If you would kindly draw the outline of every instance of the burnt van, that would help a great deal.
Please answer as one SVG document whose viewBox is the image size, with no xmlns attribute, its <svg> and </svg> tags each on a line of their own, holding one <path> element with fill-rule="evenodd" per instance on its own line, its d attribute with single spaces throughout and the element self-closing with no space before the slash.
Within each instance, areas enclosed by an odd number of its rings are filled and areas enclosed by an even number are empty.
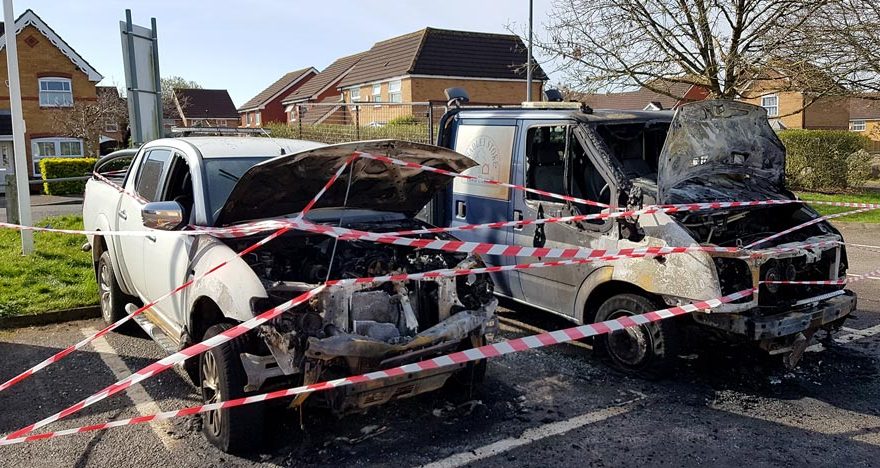
<svg viewBox="0 0 880 468">
<path fill-rule="evenodd" d="M 457 178 L 444 200 L 440 223 L 446 226 L 597 213 L 602 210 L 638 209 L 653 205 L 722 201 L 783 200 L 796 198 L 785 186 L 785 148 L 769 124 L 764 109 L 741 102 L 703 101 L 684 105 L 674 112 L 601 110 L 570 102 L 525 103 L 515 108 L 456 107 L 466 96 L 454 96 L 439 125 L 438 144 L 466 155 L 478 164 L 465 173 L 606 204 L 611 208 L 574 203 L 495 185 L 488 185 Z M 506 271 L 493 275 L 497 295 L 558 315 L 581 325 L 718 297 L 755 287 L 760 289 L 751 297 L 684 317 L 612 333 L 595 339 L 594 350 L 620 369 L 653 376 L 667 370 L 694 330 L 730 340 L 749 340 L 793 367 L 817 330 L 836 331 L 856 306 L 856 295 L 839 285 L 821 286 L 762 284 L 762 280 L 824 280 L 845 277 L 848 263 L 844 246 L 834 243 L 779 252 L 772 248 L 825 241 L 842 241 L 840 233 L 829 222 L 820 222 L 757 245 L 748 255 L 699 252 L 572 266 Z M 581 247 L 609 250 L 655 246 L 744 246 L 820 216 L 806 203 L 788 204 L 644 215 L 637 217 L 461 231 L 455 235 L 466 241 L 558 248 Z M 486 256 L 483 260 L 492 265 L 531 263 L 541 258 Z"/>
</svg>

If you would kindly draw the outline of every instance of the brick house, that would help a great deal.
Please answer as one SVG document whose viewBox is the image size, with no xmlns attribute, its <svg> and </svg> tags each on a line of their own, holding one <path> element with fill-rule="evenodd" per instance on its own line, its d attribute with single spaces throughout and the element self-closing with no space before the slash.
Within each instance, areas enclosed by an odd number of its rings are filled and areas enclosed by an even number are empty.
<svg viewBox="0 0 880 468">
<path fill-rule="evenodd" d="M 329 104 L 341 102 L 342 98 L 341 92 L 338 88 L 340 81 L 347 76 L 366 53 L 362 52 L 338 59 L 315 76 L 298 89 L 288 94 L 281 101 L 289 124 L 295 123 L 302 117 L 304 123 L 316 124 L 332 118 L 336 114 L 343 112 L 340 106 L 333 106 Z M 322 104 L 317 106 L 302 106 L 306 104 L 316 104 Z"/>
<path fill-rule="evenodd" d="M 179 127 L 230 127 L 235 128 L 239 126 L 240 117 L 227 90 L 223 89 L 209 89 L 175 88 L 173 92 L 174 103 L 178 114 L 170 124 Z"/>
<path fill-rule="evenodd" d="M 104 155 L 117 149 L 126 147 L 129 138 L 126 119 L 124 117 L 117 121 L 112 121 L 104 122 L 102 132 L 99 140 L 100 150 L 100 154 Z M 126 99 L 119 95 L 119 90 L 114 86 L 97 86 L 95 91 L 100 101 L 115 101 L 115 105 L 122 109 L 126 108 Z"/>
<path fill-rule="evenodd" d="M 289 94 L 296 91 L 305 85 L 319 73 L 314 67 L 307 68 L 287 73 L 237 109 L 240 115 L 240 127 L 262 127 L 264 123 L 275 122 L 285 122 L 287 118 L 282 101 Z"/>
<path fill-rule="evenodd" d="M 99 154 L 98 141 L 86 145 L 83 140 L 59 133 L 53 122 L 53 113 L 64 112 L 73 107 L 74 103 L 97 100 L 96 83 L 104 78 L 98 72 L 35 13 L 30 8 L 17 18 L 12 28 L 7 28 L 0 22 L 0 33 L 15 32 L 18 50 L 23 114 L 26 128 L 25 139 L 30 177 L 39 177 L 39 160 L 45 157 L 80 157 Z M 12 141 L 9 91 L 5 87 L 0 96 L 0 169 L 0 181 L 7 172 L 12 172 Z M 8 80 L 8 74 L 4 35 L 0 40 L 0 74 L 3 80 Z"/>
<path fill-rule="evenodd" d="M 437 101 L 445 101 L 444 89 L 451 87 L 464 87 L 468 92 L 472 102 L 507 104 L 519 104 L 526 99 L 526 47 L 518 36 L 510 35 L 426 28 L 421 30 L 376 43 L 358 62 L 352 71 L 345 76 L 338 85 L 346 103 L 373 103 L 369 106 L 360 106 L 360 122 L 381 124 L 397 115 L 383 108 L 382 103 L 403 103 Z M 533 64 L 533 96 L 539 96 L 547 76 L 538 64 Z M 397 106 L 400 116 L 411 114 L 408 108 Z"/>
<path fill-rule="evenodd" d="M 787 78 L 776 78 L 766 75 L 748 85 L 739 100 L 763 107 L 767 112 L 772 126 L 777 130 L 786 129 L 817 129 L 844 130 L 849 128 L 849 105 L 848 98 L 839 96 L 816 97 L 807 87 L 794 84 Z"/>
<path fill-rule="evenodd" d="M 855 132 L 861 133 L 871 140 L 871 152 L 880 152 L 880 93 L 873 93 L 867 95 L 851 97 L 849 101 L 849 130 Z"/>
<path fill-rule="evenodd" d="M 650 85 L 654 88 L 666 92 L 661 93 L 645 87 L 639 89 L 635 91 L 598 94 L 571 93 L 574 99 L 585 103 L 595 109 L 643 110 L 673 110 L 686 103 L 704 100 L 710 95 L 707 88 L 703 86 L 665 80 L 658 80 Z"/>
</svg>

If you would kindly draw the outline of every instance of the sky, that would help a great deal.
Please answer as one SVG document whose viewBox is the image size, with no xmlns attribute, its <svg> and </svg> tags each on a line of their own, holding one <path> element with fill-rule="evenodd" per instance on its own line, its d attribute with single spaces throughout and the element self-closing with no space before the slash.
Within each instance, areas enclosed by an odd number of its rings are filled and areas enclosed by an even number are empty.
<svg viewBox="0 0 880 468">
<path fill-rule="evenodd" d="M 15 17 L 30 8 L 106 78 L 100 84 L 124 87 L 124 81 L 119 22 L 124 19 L 126 7 L 132 9 L 133 23 L 149 27 L 151 16 L 157 19 L 160 71 L 162 76 L 179 76 L 195 81 L 205 88 L 227 89 L 236 105 L 242 104 L 287 72 L 311 66 L 321 70 L 337 58 L 369 49 L 375 42 L 431 26 L 441 28 L 488 32 L 505 33 L 507 24 L 523 32 L 528 20 L 528 0 L 266 0 L 242 1 L 220 0 L 77 1 L 65 0 L 14 0 Z M 534 0 L 535 29 L 539 34 L 553 0 Z"/>
</svg>

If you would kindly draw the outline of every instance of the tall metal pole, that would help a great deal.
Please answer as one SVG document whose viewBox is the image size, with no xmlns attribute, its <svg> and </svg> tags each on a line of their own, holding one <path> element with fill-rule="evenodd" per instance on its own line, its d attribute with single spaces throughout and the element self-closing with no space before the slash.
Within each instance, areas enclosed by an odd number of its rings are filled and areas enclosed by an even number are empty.
<svg viewBox="0 0 880 468">
<path fill-rule="evenodd" d="M 27 166 L 27 156 L 25 144 L 25 124 L 23 116 L 16 36 L 16 30 L 14 21 L 12 0 L 3 0 L 3 6 L 4 22 L 6 26 L 5 35 L 8 75 L 10 97 L 13 138 L 13 152 L 19 220 L 19 224 L 26 226 L 32 226 L 28 177 L 30 173 Z M 34 248 L 32 231 L 22 231 L 21 232 L 22 254 L 27 255 L 33 252 Z"/>
<path fill-rule="evenodd" d="M 528 33 L 527 58 L 527 75 L 526 79 L 527 83 L 526 101 L 533 101 L 532 92 L 532 54 L 533 32 L 533 0 L 529 0 L 529 10 Z"/>
</svg>

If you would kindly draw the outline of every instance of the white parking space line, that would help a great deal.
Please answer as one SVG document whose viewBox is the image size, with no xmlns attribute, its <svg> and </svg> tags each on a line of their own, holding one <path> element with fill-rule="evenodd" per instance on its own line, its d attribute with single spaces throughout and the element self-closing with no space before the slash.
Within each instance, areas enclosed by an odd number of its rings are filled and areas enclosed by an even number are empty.
<svg viewBox="0 0 880 468">
<path fill-rule="evenodd" d="M 847 334 L 839 336 L 834 338 L 835 343 L 844 344 L 865 338 L 871 337 L 880 334 L 880 324 L 866 329 L 859 330 L 843 327 L 842 330 L 851 332 Z M 806 348 L 806 351 L 815 352 L 820 351 L 825 349 L 821 343 L 816 343 Z"/>
<path fill-rule="evenodd" d="M 130 375 L 132 371 L 119 356 L 117 352 L 104 337 L 100 337 L 90 344 L 105 364 L 111 371 L 116 379 L 120 380 Z M 135 405 L 137 411 L 141 416 L 162 412 L 160 408 L 152 399 L 139 383 L 128 388 L 125 392 Z M 148 423 L 150 427 L 165 447 L 170 451 L 174 450 L 180 442 L 168 436 L 172 428 L 168 421 L 155 421 Z M 85 336 L 91 336 L 99 331 L 93 328 L 81 328 L 81 333 Z"/>
<path fill-rule="evenodd" d="M 547 330 L 513 319 L 507 317 L 499 316 L 499 320 L 502 326 L 502 330 L 516 332 L 525 330 L 535 333 L 546 333 Z M 563 345 L 569 345 L 589 350 L 592 350 L 592 346 L 586 344 L 578 341 L 568 341 Z"/>
<path fill-rule="evenodd" d="M 615 406 L 584 414 L 565 420 L 547 424 L 525 430 L 519 437 L 503 439 L 493 443 L 468 451 L 455 454 L 443 459 L 424 465 L 423 468 L 450 468 L 464 466 L 471 463 L 498 455 L 516 448 L 528 445 L 534 442 L 551 437 L 561 435 L 576 429 L 627 413 L 632 410 L 632 404 L 645 399 L 646 396 L 637 392 L 632 393 L 638 393 L 638 397 Z"/>
</svg>

